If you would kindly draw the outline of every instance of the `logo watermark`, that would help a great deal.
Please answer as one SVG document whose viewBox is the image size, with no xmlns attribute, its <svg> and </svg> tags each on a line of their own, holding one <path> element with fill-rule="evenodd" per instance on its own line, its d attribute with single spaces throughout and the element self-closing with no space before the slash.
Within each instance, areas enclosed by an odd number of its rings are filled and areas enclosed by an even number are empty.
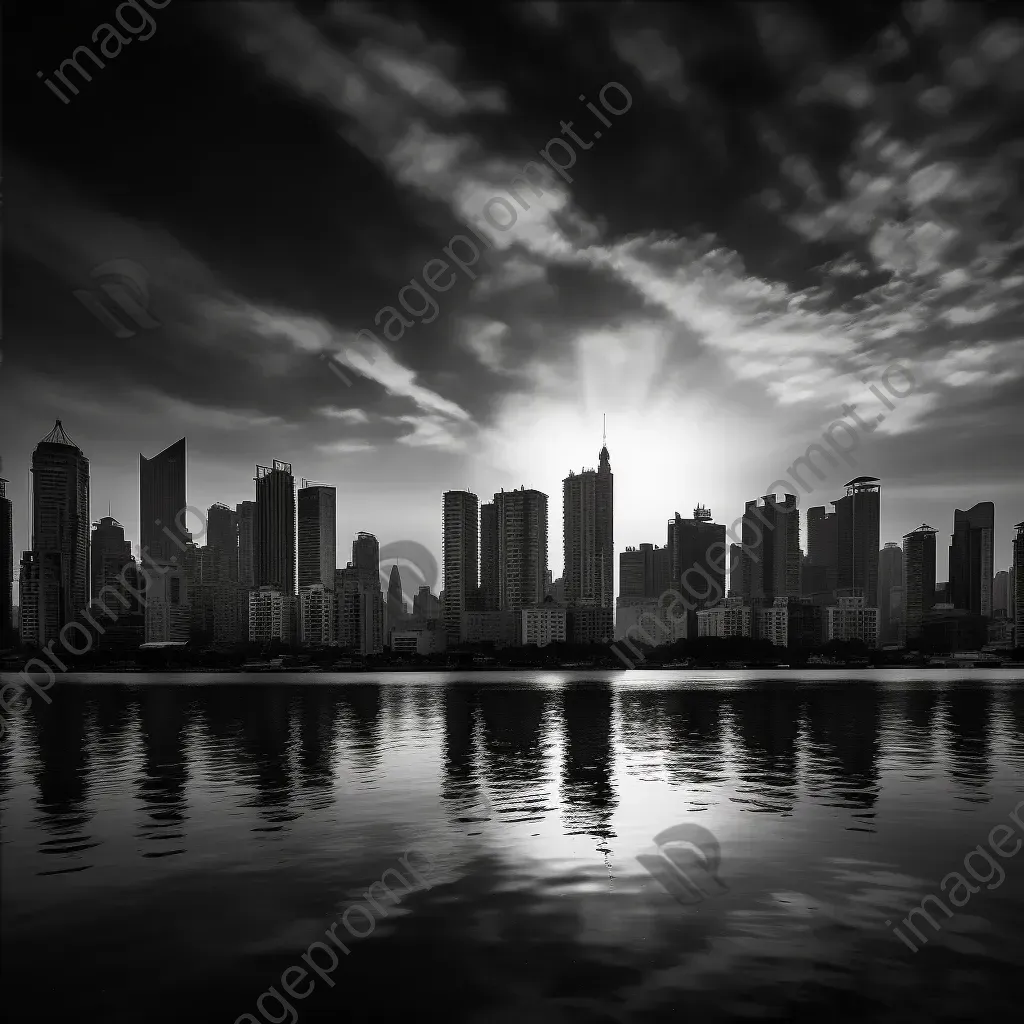
<svg viewBox="0 0 1024 1024">
<path fill-rule="evenodd" d="M 718 877 L 721 860 L 720 846 L 716 837 L 708 829 L 693 823 L 683 823 L 664 830 L 653 837 L 654 849 L 638 855 L 636 859 L 665 890 L 683 905 L 692 905 L 728 892 L 728 888 Z"/>
<path fill-rule="evenodd" d="M 139 328 L 150 331 L 163 325 L 149 311 L 150 294 L 148 274 L 140 264 L 129 259 L 119 258 L 102 263 L 93 269 L 90 276 L 98 283 L 96 288 L 75 290 L 72 294 L 115 336 L 121 338 L 132 337 L 138 332 L 116 316 L 111 304 Z"/>
</svg>

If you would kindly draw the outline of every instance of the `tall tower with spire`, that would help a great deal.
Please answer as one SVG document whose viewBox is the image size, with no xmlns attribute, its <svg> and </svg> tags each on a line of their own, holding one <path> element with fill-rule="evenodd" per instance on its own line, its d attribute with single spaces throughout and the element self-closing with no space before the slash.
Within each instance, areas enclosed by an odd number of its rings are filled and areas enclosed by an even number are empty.
<svg viewBox="0 0 1024 1024">
<path fill-rule="evenodd" d="M 573 638 L 576 642 L 595 642 L 612 637 L 614 598 L 613 481 L 609 454 L 604 433 L 597 471 L 588 468 L 577 474 L 571 472 L 563 481 L 563 521 L 565 598 L 574 623 Z"/>
</svg>

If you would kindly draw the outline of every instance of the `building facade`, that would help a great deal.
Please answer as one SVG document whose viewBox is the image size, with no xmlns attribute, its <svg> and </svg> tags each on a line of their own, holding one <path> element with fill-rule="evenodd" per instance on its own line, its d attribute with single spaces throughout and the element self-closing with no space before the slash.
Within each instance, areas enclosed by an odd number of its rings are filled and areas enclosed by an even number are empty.
<svg viewBox="0 0 1024 1024">
<path fill-rule="evenodd" d="M 170 563 L 177 560 L 188 538 L 185 522 L 186 502 L 187 451 L 184 437 L 149 459 L 140 454 L 140 538 L 141 550 L 156 563 Z"/>
<path fill-rule="evenodd" d="M 729 597 L 711 609 L 702 609 L 697 612 L 698 637 L 751 637 L 753 632 L 753 607 L 744 603 L 743 597 Z"/>
<path fill-rule="evenodd" d="M 296 512 L 294 480 L 291 464 L 274 459 L 272 467 L 256 466 L 256 488 L 254 546 L 254 586 L 258 588 L 268 586 L 276 589 L 286 596 L 294 596 L 296 591 Z"/>
<path fill-rule="evenodd" d="M 498 610 L 500 606 L 500 572 L 497 509 L 493 501 L 480 504 L 480 605 L 483 610 Z"/>
<path fill-rule="evenodd" d="M 880 484 L 878 478 L 864 476 L 847 482 L 846 496 L 833 502 L 836 510 L 837 550 L 837 590 L 859 589 L 863 595 L 868 608 L 878 608 L 878 553 L 880 545 Z"/>
<path fill-rule="evenodd" d="M 538 491 L 522 488 L 518 490 L 497 492 L 494 496 L 498 528 L 499 556 L 499 602 L 501 610 L 516 612 L 542 602 L 545 596 L 548 565 L 548 496 Z"/>
<path fill-rule="evenodd" d="M 800 596 L 801 553 L 799 512 L 796 495 L 785 494 L 781 501 L 773 494 L 746 503 L 742 521 L 742 548 L 740 554 L 740 595 L 748 601 L 758 599 L 770 603 L 777 597 Z"/>
<path fill-rule="evenodd" d="M 264 585 L 249 592 L 249 621 L 248 638 L 250 643 L 267 644 L 275 641 L 285 643 L 291 642 L 289 598 L 292 596 L 273 586 Z"/>
<path fill-rule="evenodd" d="M 892 588 L 903 586 L 904 552 L 896 542 L 887 542 L 878 554 L 878 596 L 880 639 L 881 644 L 891 643 L 899 640 L 899 624 L 892 614 Z"/>
<path fill-rule="evenodd" d="M 868 648 L 875 649 L 879 644 L 879 608 L 868 606 L 866 597 L 861 594 L 851 593 L 841 594 L 837 598 L 837 603 L 827 608 L 826 640 L 854 641 L 860 639 Z"/>
<path fill-rule="evenodd" d="M 470 605 L 479 585 L 479 501 L 477 495 L 468 491 L 449 491 L 444 493 L 442 503 L 442 549 L 444 600 L 442 614 L 449 642 L 457 642 L 460 634 L 461 615 Z"/>
<path fill-rule="evenodd" d="M 1013 564 L 1012 577 L 1010 581 L 1011 605 L 1012 618 L 1014 623 L 1014 641 L 1017 647 L 1024 647 L 1024 521 L 1014 527 L 1015 532 L 1013 542 Z"/>
<path fill-rule="evenodd" d="M 336 551 L 336 488 L 325 485 L 310 485 L 299 488 L 297 496 L 298 534 L 298 557 L 297 561 L 298 587 L 302 589 L 319 585 L 329 590 L 334 589 L 337 564 Z"/>
<path fill-rule="evenodd" d="M 827 512 L 823 505 L 807 509 L 807 558 L 809 565 L 821 570 L 821 574 L 814 574 L 815 585 L 820 582 L 820 588 L 810 591 L 805 589 L 805 593 L 832 592 L 837 588 L 838 560 L 838 521 L 836 512 Z"/>
<path fill-rule="evenodd" d="M 525 608 L 520 611 L 522 645 L 543 647 L 555 642 L 565 642 L 567 638 L 567 609 L 549 600 L 532 608 Z"/>
<path fill-rule="evenodd" d="M 925 523 L 903 537 L 904 554 L 902 595 L 903 603 L 903 643 L 916 643 L 922 639 L 924 618 L 935 604 L 936 592 L 936 531 Z"/>
<path fill-rule="evenodd" d="M 190 638 L 192 622 L 191 596 L 188 590 L 187 576 L 184 566 L 163 562 L 161 570 L 147 574 L 145 616 L 145 643 L 187 642 Z"/>
<path fill-rule="evenodd" d="M 563 481 L 563 524 L 565 600 L 569 607 L 594 607 L 606 609 L 609 628 L 614 606 L 613 479 L 608 449 L 604 445 L 599 454 L 598 470 L 582 470 L 578 475 L 572 472 Z"/>
<path fill-rule="evenodd" d="M 13 543 L 13 504 L 7 493 L 8 481 L 0 477 L 0 651 L 15 645 L 15 635 L 13 613 L 14 548 Z"/>
<path fill-rule="evenodd" d="M 992 580 L 994 572 L 994 526 L 995 510 L 993 502 L 982 502 L 965 511 L 956 509 L 954 515 L 954 529 L 949 551 L 949 583 L 951 602 L 955 607 L 986 617 L 992 617 Z"/>
<path fill-rule="evenodd" d="M 239 587 L 247 591 L 255 586 L 255 537 L 256 505 L 255 501 L 243 501 L 236 506 L 236 519 L 238 535 L 238 561 L 237 576 Z"/>
<path fill-rule="evenodd" d="M 337 615 L 334 582 L 332 578 L 332 586 L 328 588 L 319 583 L 300 588 L 298 596 L 299 642 L 304 646 L 317 648 L 333 644 L 336 639 Z"/>
</svg>

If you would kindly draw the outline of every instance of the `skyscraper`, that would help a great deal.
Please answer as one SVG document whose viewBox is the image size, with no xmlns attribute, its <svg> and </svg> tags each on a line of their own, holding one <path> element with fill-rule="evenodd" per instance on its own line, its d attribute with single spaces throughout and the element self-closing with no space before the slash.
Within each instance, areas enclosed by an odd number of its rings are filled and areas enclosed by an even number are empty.
<svg viewBox="0 0 1024 1024">
<path fill-rule="evenodd" d="M 572 607 L 597 607 L 608 610 L 610 630 L 614 598 L 613 484 L 609 453 L 605 444 L 600 451 L 598 470 L 582 470 L 579 476 L 572 472 L 563 481 L 563 504 L 564 578 L 566 603 Z"/>
<path fill-rule="evenodd" d="M 185 526 L 186 494 L 186 439 L 184 437 L 150 459 L 140 454 L 140 539 L 142 549 L 154 562 L 167 563 L 178 560 L 188 538 Z"/>
<path fill-rule="evenodd" d="M 994 566 L 994 523 L 995 511 L 993 502 L 981 502 L 966 511 L 955 509 L 953 535 L 949 550 L 949 565 L 951 601 L 955 608 L 967 610 L 986 617 L 992 617 L 992 582 Z"/>
<path fill-rule="evenodd" d="M 386 602 L 386 629 L 389 636 L 391 630 L 399 628 L 405 613 L 404 600 L 399 566 L 395 564 L 391 567 Z"/>
<path fill-rule="evenodd" d="M 1006 569 L 996 572 L 993 581 L 993 617 L 1008 617 L 1010 604 L 1010 593 L 1009 586 L 1010 574 Z"/>
<path fill-rule="evenodd" d="M 344 568 L 336 571 L 337 640 L 342 645 L 354 649 L 364 656 L 381 653 L 384 645 L 384 605 L 380 579 L 380 563 L 379 542 L 374 535 L 361 531 L 352 543 L 352 561 Z"/>
<path fill-rule="evenodd" d="M 448 642 L 459 642 L 461 619 L 477 589 L 479 576 L 479 504 L 477 495 L 468 491 L 448 491 L 443 494 L 442 517 L 443 577 L 444 597 L 442 615 Z"/>
<path fill-rule="evenodd" d="M 834 591 L 837 586 L 838 556 L 838 521 L 836 512 L 827 513 L 824 505 L 807 509 L 807 552 L 808 564 L 814 567 L 824 569 L 824 583 L 823 590 Z"/>
<path fill-rule="evenodd" d="M 287 598 L 294 597 L 296 590 L 295 566 L 296 562 L 295 539 L 295 491 L 291 465 L 274 459 L 272 467 L 256 466 L 256 506 L 254 548 L 255 587 L 272 586 L 281 591 Z"/>
<path fill-rule="evenodd" d="M 96 598 L 105 585 L 113 585 L 123 568 L 132 562 L 131 544 L 126 540 L 123 526 L 109 515 L 94 524 L 91 539 L 91 597 Z"/>
<path fill-rule="evenodd" d="M 865 476 L 853 479 L 846 484 L 847 491 L 844 497 L 831 503 L 836 507 L 837 525 L 837 589 L 845 591 L 856 589 L 865 597 L 865 608 L 878 608 L 878 553 L 880 545 L 880 484 L 879 479 Z"/>
<path fill-rule="evenodd" d="M 541 603 L 545 595 L 545 580 L 548 567 L 548 496 L 536 490 L 522 488 L 518 490 L 497 492 L 494 496 L 498 527 L 499 555 L 499 597 L 501 610 L 517 612 L 528 606 Z"/>
<path fill-rule="evenodd" d="M 336 489 L 330 485 L 310 485 L 301 487 L 298 492 L 298 589 L 319 584 L 330 590 L 334 589 L 337 564 L 336 553 Z"/>
<path fill-rule="evenodd" d="M 243 501 L 236 506 L 236 516 L 238 535 L 238 582 L 240 588 L 252 589 L 255 585 L 255 557 L 254 552 L 255 538 L 256 505 L 255 501 Z"/>
<path fill-rule="evenodd" d="M 32 456 L 33 502 L 33 529 L 32 556 L 23 562 L 21 608 L 25 608 L 27 600 L 35 604 L 25 622 L 32 626 L 22 631 L 22 640 L 41 646 L 58 639 L 58 632 L 79 613 L 87 610 L 90 600 L 89 542 L 89 461 L 57 420 L 53 429 L 37 446 Z"/>
<path fill-rule="evenodd" d="M 902 588 L 903 583 L 904 552 L 896 542 L 887 542 L 878 555 L 879 643 L 889 643 L 897 640 L 899 635 L 898 625 L 892 618 L 892 587 Z"/>
<path fill-rule="evenodd" d="M 355 568 L 368 575 L 372 573 L 374 579 L 379 580 L 380 562 L 379 543 L 375 535 L 365 532 L 359 532 L 352 542 L 352 564 Z"/>
<path fill-rule="evenodd" d="M 769 604 L 779 597 L 797 597 L 800 593 L 800 523 L 796 496 L 787 493 L 780 502 L 775 494 L 765 496 L 746 503 L 742 521 L 742 536 L 743 544 L 740 554 L 740 582 L 739 595 L 749 600 L 760 599 Z M 724 527 L 720 540 L 724 545 Z"/>
<path fill-rule="evenodd" d="M 498 610 L 500 602 L 499 597 L 499 550 L 496 505 L 492 502 L 480 504 L 480 587 L 482 610 Z"/>
<path fill-rule="evenodd" d="M 238 569 L 238 537 L 237 512 L 222 503 L 214 503 L 207 511 L 206 545 L 210 548 L 215 549 L 225 564 L 225 571 L 231 580 L 237 579 Z"/>
<path fill-rule="evenodd" d="M 1024 521 L 1014 526 L 1015 534 L 1013 541 L 1013 567 L 1011 587 L 1015 633 L 1015 643 L 1017 647 L 1024 647 Z"/>
<path fill-rule="evenodd" d="M 13 613 L 13 595 L 12 597 L 14 559 L 13 536 L 13 503 L 7 495 L 7 480 L 0 477 L 0 650 L 14 645 Z"/>
<path fill-rule="evenodd" d="M 936 531 L 925 523 L 903 537 L 903 598 L 905 634 L 905 642 L 917 641 L 922 637 L 924 616 L 934 607 L 936 592 Z"/>
</svg>

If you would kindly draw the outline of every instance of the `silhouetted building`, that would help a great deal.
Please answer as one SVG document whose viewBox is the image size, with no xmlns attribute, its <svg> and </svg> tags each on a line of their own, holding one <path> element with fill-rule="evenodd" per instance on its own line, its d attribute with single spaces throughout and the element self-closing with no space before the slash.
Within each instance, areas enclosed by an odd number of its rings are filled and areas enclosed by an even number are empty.
<svg viewBox="0 0 1024 1024">
<path fill-rule="evenodd" d="M 1017 646 L 1024 646 L 1024 521 L 1014 527 L 1015 533 L 1013 541 L 1013 566 L 1011 584 L 1011 609 L 1015 630 L 1014 638 Z"/>
<path fill-rule="evenodd" d="M 1010 572 L 1006 570 L 996 571 L 993 581 L 993 618 L 1008 618 L 1010 605 Z"/>
<path fill-rule="evenodd" d="M 395 564 L 391 567 L 386 602 L 386 632 L 389 636 L 391 631 L 401 627 L 406 617 L 406 612 L 399 565 Z"/>
<path fill-rule="evenodd" d="M 470 609 L 462 613 L 460 621 L 460 643 L 466 644 L 492 645 L 495 649 L 518 645 L 521 626 L 519 613 L 511 610 L 474 610 Z"/>
<path fill-rule="evenodd" d="M 498 610 L 500 606 L 500 594 L 499 587 L 500 571 L 497 508 L 493 501 L 480 504 L 480 594 L 482 606 L 486 610 Z"/>
<path fill-rule="evenodd" d="M 8 480 L 0 478 L 0 650 L 13 646 L 15 642 L 13 611 L 14 549 L 13 544 L 13 503 L 7 495 Z"/>
<path fill-rule="evenodd" d="M 185 521 L 186 505 L 186 439 L 184 437 L 148 460 L 140 452 L 140 548 L 156 563 L 168 563 L 179 559 L 188 537 Z"/>
<path fill-rule="evenodd" d="M 460 633 L 461 614 L 469 607 L 479 585 L 479 499 L 472 491 L 457 491 L 444 492 L 442 505 L 443 575 L 444 596 L 442 615 L 449 641 L 457 643 Z"/>
<path fill-rule="evenodd" d="M 617 607 L 615 627 L 615 640 L 635 641 L 655 647 L 688 637 L 688 617 L 683 609 L 679 607 L 678 599 L 669 591 L 658 597 L 620 598 Z"/>
<path fill-rule="evenodd" d="M 878 595 L 880 644 L 892 643 L 899 638 L 898 624 L 893 620 L 891 606 L 891 592 L 893 587 L 903 585 L 904 553 L 897 542 L 888 542 L 878 553 Z"/>
<path fill-rule="evenodd" d="M 800 597 L 776 597 L 770 606 L 764 605 L 754 609 L 756 620 L 756 636 L 778 646 L 810 649 L 818 646 L 822 643 L 824 632 L 824 619 L 822 607 Z"/>
<path fill-rule="evenodd" d="M 799 512 L 796 495 L 786 494 L 780 502 L 775 495 L 766 495 L 761 499 L 762 505 L 756 500 L 746 502 L 742 523 L 742 549 L 740 555 L 741 596 L 748 601 L 758 599 L 770 604 L 777 597 L 800 596 L 800 564 L 801 560 Z"/>
<path fill-rule="evenodd" d="M 915 642 L 921 639 L 924 617 L 935 604 L 936 592 L 935 578 L 936 570 L 936 531 L 925 523 L 904 537 L 903 591 L 905 642 Z"/>
<path fill-rule="evenodd" d="M 642 543 L 637 547 L 627 547 L 619 554 L 619 599 L 646 598 L 656 599 L 671 587 L 671 561 L 668 547 L 662 547 L 649 543 Z"/>
<path fill-rule="evenodd" d="M 192 623 L 192 611 L 185 566 L 166 563 L 161 563 L 162 571 L 149 572 L 146 593 L 145 624 L 145 643 L 187 642 L 190 638 Z"/>
<path fill-rule="evenodd" d="M 995 511 L 993 502 L 980 502 L 967 511 L 955 510 L 953 535 L 949 550 L 949 583 L 951 602 L 954 607 L 987 617 L 992 616 L 992 580 L 994 568 L 994 521 Z"/>
<path fill-rule="evenodd" d="M 422 621 L 436 620 L 440 618 L 440 600 L 430 591 L 429 586 L 421 586 L 413 600 L 413 616 Z"/>
<path fill-rule="evenodd" d="M 291 464 L 274 459 L 272 467 L 256 466 L 256 506 L 254 550 L 255 587 L 269 586 L 280 590 L 284 596 L 294 596 L 296 591 L 296 509 L 294 479 Z"/>
<path fill-rule="evenodd" d="M 320 585 L 329 590 L 334 589 L 337 564 L 336 551 L 336 488 L 324 485 L 308 485 L 299 489 L 297 496 L 298 522 L 298 585 L 300 589 Z"/>
<path fill-rule="evenodd" d="M 950 603 L 950 593 L 948 581 L 941 583 L 937 583 L 935 589 L 935 597 L 933 603 L 935 605 Z"/>
<path fill-rule="evenodd" d="M 572 472 L 563 481 L 563 521 L 565 602 L 570 607 L 602 608 L 603 614 L 595 616 L 596 632 L 611 639 L 614 603 L 613 480 L 608 449 L 604 444 L 599 454 L 598 470 L 582 470 L 579 475 Z"/>
<path fill-rule="evenodd" d="M 494 496 L 498 523 L 499 557 L 499 597 L 501 610 L 518 612 L 523 608 L 541 603 L 545 597 L 546 575 L 548 568 L 548 496 L 538 491 L 522 488 L 518 490 L 497 492 Z"/>
<path fill-rule="evenodd" d="M 384 606 L 379 577 L 379 559 L 372 572 L 364 565 L 360 567 L 352 563 L 337 571 L 335 588 L 337 617 L 336 637 L 339 644 L 352 649 L 364 656 L 379 654 L 384 650 Z M 353 546 L 353 554 L 357 553 L 355 544 L 362 540 L 361 556 L 366 557 L 367 538 L 377 539 L 368 534 L 360 534 L 359 539 Z"/>
<path fill-rule="evenodd" d="M 834 512 L 827 512 L 823 505 L 807 509 L 807 558 L 810 565 L 824 570 L 824 584 L 819 590 L 829 592 L 836 590 L 838 571 L 838 515 Z M 810 591 L 805 586 L 804 593 L 814 593 L 818 590 Z M 816 585 L 820 580 L 816 573 L 814 580 Z"/>
<path fill-rule="evenodd" d="M 854 478 L 846 484 L 847 494 L 834 502 L 837 519 L 837 590 L 858 589 L 864 595 L 865 607 L 878 609 L 878 554 L 880 543 L 880 484 L 878 478 L 866 477 Z"/>
<path fill-rule="evenodd" d="M 987 617 L 974 613 L 969 610 L 956 608 L 947 604 L 941 607 L 936 606 L 924 616 L 922 625 L 923 645 L 928 650 L 934 652 L 980 651 L 988 639 Z"/>
<path fill-rule="evenodd" d="M 238 583 L 241 588 L 249 589 L 255 586 L 255 537 L 256 505 L 255 501 L 243 501 L 236 506 L 236 516 L 238 535 L 238 568 L 237 573 Z"/>
<path fill-rule="evenodd" d="M 50 641 L 57 641 L 60 630 L 88 608 L 90 597 L 89 536 L 89 461 L 57 420 L 53 429 L 35 448 L 32 458 L 33 505 L 33 533 L 31 557 L 23 560 L 21 609 L 29 608 L 23 619 L 21 633 L 23 642 L 44 647 Z"/>
</svg>

